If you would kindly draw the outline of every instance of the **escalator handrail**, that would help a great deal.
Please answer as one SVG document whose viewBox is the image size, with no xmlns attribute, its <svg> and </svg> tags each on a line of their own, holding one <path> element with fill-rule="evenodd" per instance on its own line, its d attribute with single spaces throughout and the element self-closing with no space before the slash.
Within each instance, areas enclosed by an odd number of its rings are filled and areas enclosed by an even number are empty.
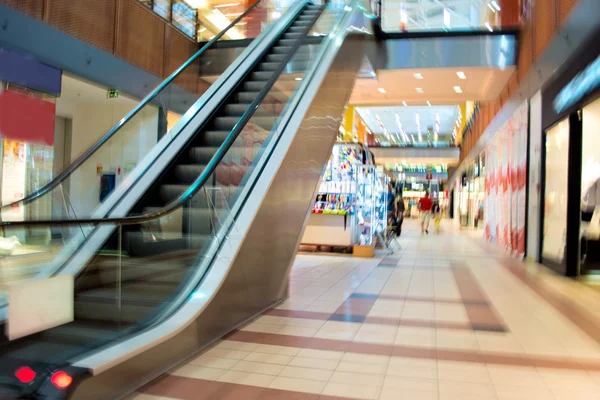
<svg viewBox="0 0 600 400">
<path fill-rule="evenodd" d="M 65 219 L 59 220 L 11 221 L 0 221 L 0 226 L 7 227 L 30 226 L 36 226 L 103 225 L 131 225 L 144 223 L 161 218 L 177 210 L 198 193 L 214 172 L 241 132 L 269 93 L 272 87 L 283 72 L 285 68 L 304 41 L 305 34 L 296 41 L 284 59 L 279 65 L 253 101 L 231 130 L 224 141 L 208 163 L 206 167 L 190 186 L 187 190 L 170 203 L 158 210 L 138 215 L 114 218 Z M 295 19 L 289 23 L 294 24 Z"/>
<path fill-rule="evenodd" d="M 27 204 L 39 198 L 54 189 L 66 179 L 86 161 L 121 129 L 125 125 L 131 120 L 145 107 L 154 99 L 168 86 L 185 70 L 205 52 L 224 36 L 226 32 L 236 25 L 239 21 L 247 16 L 263 0 L 258 0 L 248 8 L 245 12 L 240 15 L 202 47 L 190 58 L 161 83 L 150 93 L 133 109 L 126 115 L 102 137 L 95 143 L 83 154 L 51 181 L 43 187 L 35 192 L 25 197 L 10 204 L 0 207 L 0 211 L 5 211 L 19 204 Z"/>
</svg>

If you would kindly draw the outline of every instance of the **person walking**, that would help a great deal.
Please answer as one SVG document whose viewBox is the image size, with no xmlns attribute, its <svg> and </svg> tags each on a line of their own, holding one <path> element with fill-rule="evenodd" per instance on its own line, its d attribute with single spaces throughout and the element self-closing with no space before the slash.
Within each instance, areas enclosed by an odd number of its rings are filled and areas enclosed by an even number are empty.
<svg viewBox="0 0 600 400">
<path fill-rule="evenodd" d="M 432 211 L 434 222 L 435 230 L 436 234 L 439 234 L 441 225 L 442 215 L 442 209 L 437 201 L 435 201 L 433 206 Z"/>
<path fill-rule="evenodd" d="M 420 212 L 421 225 L 421 229 L 422 233 L 429 233 L 428 230 L 431 218 L 431 211 L 433 206 L 433 202 L 429 196 L 429 192 L 425 192 L 424 197 L 420 198 L 418 202 L 417 206 Z"/>
<path fill-rule="evenodd" d="M 405 204 L 403 199 L 400 195 L 396 203 L 396 235 L 398 238 L 401 234 L 402 229 L 402 225 L 404 218 L 405 208 Z"/>
</svg>

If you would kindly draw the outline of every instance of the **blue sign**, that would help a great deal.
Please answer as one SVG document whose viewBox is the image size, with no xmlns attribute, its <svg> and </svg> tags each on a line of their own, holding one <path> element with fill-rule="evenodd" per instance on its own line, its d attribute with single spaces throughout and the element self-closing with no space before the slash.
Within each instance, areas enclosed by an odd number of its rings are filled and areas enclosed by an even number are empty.
<svg viewBox="0 0 600 400">
<path fill-rule="evenodd" d="M 575 104 L 587 95 L 597 89 L 600 85 L 600 57 L 599 57 L 584 70 L 577 75 L 571 82 L 564 87 L 554 100 L 553 104 L 555 111 L 559 114 Z"/>
</svg>

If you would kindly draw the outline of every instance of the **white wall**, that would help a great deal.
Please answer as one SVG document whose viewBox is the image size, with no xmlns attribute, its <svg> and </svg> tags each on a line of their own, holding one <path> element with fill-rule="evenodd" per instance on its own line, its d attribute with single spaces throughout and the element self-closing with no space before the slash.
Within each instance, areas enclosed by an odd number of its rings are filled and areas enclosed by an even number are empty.
<svg viewBox="0 0 600 400">
<path fill-rule="evenodd" d="M 84 163 L 80 169 L 73 173 L 69 181 L 69 187 L 70 200 L 77 217 L 89 217 L 94 209 L 99 205 L 100 176 L 97 172 L 97 166 L 101 164 L 103 172 L 116 171 L 120 167 L 121 171 L 116 180 L 117 186 L 123 178 L 127 164 L 137 164 L 157 142 L 158 130 L 158 109 L 154 107 L 149 107 L 143 110 L 106 144 Z M 113 102 L 108 100 L 99 104 L 89 103 L 75 103 L 61 104 L 58 111 L 72 119 L 72 131 L 71 158 L 73 162 L 110 129 L 133 108 L 136 102 Z"/>
<path fill-rule="evenodd" d="M 542 139 L 542 102 L 541 91 L 538 91 L 530 100 L 530 112 L 529 133 L 530 137 L 529 152 L 529 171 L 528 194 L 529 198 L 527 228 L 527 246 L 526 253 L 528 258 L 538 262 L 540 233 L 540 215 L 541 161 Z"/>
</svg>

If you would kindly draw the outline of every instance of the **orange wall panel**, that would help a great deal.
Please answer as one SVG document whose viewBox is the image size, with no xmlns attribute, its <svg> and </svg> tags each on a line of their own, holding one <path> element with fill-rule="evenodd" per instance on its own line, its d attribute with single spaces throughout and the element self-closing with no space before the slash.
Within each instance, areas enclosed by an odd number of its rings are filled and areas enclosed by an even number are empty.
<svg viewBox="0 0 600 400">
<path fill-rule="evenodd" d="M 0 4 L 7 6 L 33 18 L 40 20 L 43 18 L 44 4 L 44 0 L 0 0 Z"/>
</svg>

